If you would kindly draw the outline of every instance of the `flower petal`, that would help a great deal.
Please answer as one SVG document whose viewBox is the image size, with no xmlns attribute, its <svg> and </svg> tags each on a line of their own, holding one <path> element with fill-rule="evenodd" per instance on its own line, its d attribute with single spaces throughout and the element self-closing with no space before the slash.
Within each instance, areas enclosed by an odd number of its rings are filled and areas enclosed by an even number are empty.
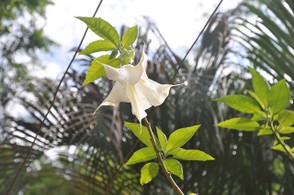
<svg viewBox="0 0 294 195">
<path fill-rule="evenodd" d="M 169 94 L 170 88 L 177 85 L 163 84 L 161 84 L 150 79 L 145 75 L 144 75 L 138 84 L 136 84 L 138 89 L 147 99 L 151 106 L 158 106 L 162 104 L 165 100 Z"/>
<path fill-rule="evenodd" d="M 140 122 L 144 117 L 148 116 L 147 115 L 145 111 L 147 109 L 146 106 L 142 100 L 144 100 L 144 96 L 142 99 L 141 95 L 142 97 L 141 91 L 137 91 L 134 85 L 128 84 L 124 87 L 126 87 L 126 94 L 128 97 L 130 101 L 132 108 L 132 112 L 137 118 Z M 150 107 L 149 105 L 148 109 Z"/>
<path fill-rule="evenodd" d="M 104 68 L 108 78 L 111 80 L 119 81 L 122 85 L 126 85 L 124 84 L 129 83 L 134 84 L 138 82 L 145 70 L 145 67 L 147 63 L 147 59 L 142 57 L 139 64 L 135 66 L 131 65 L 126 65 L 120 68 L 114 68 L 106 64 L 102 64 Z M 142 55 L 143 56 L 146 54 Z"/>
<path fill-rule="evenodd" d="M 130 102 L 127 96 L 126 97 L 125 87 L 118 82 L 116 82 L 108 96 L 106 98 L 99 106 L 95 111 L 94 114 L 97 112 L 100 107 L 105 106 L 118 106 L 120 102 Z"/>
<path fill-rule="evenodd" d="M 146 70 L 147 62 L 148 58 L 144 51 L 144 49 L 143 49 L 141 57 L 139 63 L 136 65 L 139 65 L 143 66 L 144 70 Z"/>
</svg>

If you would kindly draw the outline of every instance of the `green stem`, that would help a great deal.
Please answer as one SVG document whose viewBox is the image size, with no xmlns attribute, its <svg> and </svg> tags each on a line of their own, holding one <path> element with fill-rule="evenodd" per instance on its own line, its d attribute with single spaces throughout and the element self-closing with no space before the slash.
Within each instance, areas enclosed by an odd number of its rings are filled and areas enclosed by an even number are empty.
<svg viewBox="0 0 294 195">
<path fill-rule="evenodd" d="M 292 153 L 290 148 L 284 141 L 281 137 L 279 133 L 276 129 L 273 124 L 273 122 L 271 122 L 270 125 L 273 132 L 275 136 L 279 143 L 279 145 L 280 143 L 288 155 L 290 159 L 294 162 L 294 154 Z"/>
<path fill-rule="evenodd" d="M 158 161 L 160 167 L 166 178 L 172 187 L 175 192 L 179 195 L 184 195 L 184 194 L 178 186 L 172 177 L 170 172 L 169 172 L 164 164 L 160 151 L 157 146 L 156 143 L 154 135 L 150 124 L 147 119 L 148 118 L 144 118 L 143 120 L 147 127 L 153 147 L 154 150 L 156 154 Z"/>
</svg>

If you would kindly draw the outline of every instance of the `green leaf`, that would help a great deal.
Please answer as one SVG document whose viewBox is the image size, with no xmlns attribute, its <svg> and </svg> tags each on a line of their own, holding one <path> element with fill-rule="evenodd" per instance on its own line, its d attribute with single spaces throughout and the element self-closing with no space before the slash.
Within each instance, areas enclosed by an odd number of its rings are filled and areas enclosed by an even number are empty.
<svg viewBox="0 0 294 195">
<path fill-rule="evenodd" d="M 279 133 L 283 134 L 287 134 L 294 133 L 294 127 L 286 126 L 282 127 L 279 131 Z"/>
<path fill-rule="evenodd" d="M 261 121 L 266 119 L 266 113 L 262 111 L 261 111 L 257 113 L 254 113 L 251 119 L 255 121 Z"/>
<path fill-rule="evenodd" d="M 118 67 L 120 64 L 120 60 L 115 58 L 110 60 L 109 59 L 109 55 L 102 55 L 92 61 L 88 71 L 86 75 L 86 77 L 84 81 L 82 86 L 84 86 L 92 82 L 101 77 L 106 76 L 106 73 L 103 66 L 102 67 L 101 63 L 110 65 L 110 66 L 114 67 Z"/>
<path fill-rule="evenodd" d="M 165 134 L 157 127 L 156 128 L 157 134 L 160 146 L 163 152 L 164 152 L 166 151 L 167 139 Z"/>
<path fill-rule="evenodd" d="M 112 59 L 116 57 L 118 53 L 118 50 L 116 49 L 112 51 L 110 56 L 109 59 Z"/>
<path fill-rule="evenodd" d="M 85 23 L 86 23 L 89 28 L 96 34 L 102 38 L 111 42 L 117 47 L 119 47 L 120 43 L 119 35 L 116 29 L 110 24 L 106 21 L 99 17 L 100 18 L 84 17 L 76 17 L 79 19 Z"/>
<path fill-rule="evenodd" d="M 268 104 L 268 96 L 270 92 L 270 87 L 268 83 L 265 78 L 260 75 L 257 71 L 251 68 L 249 68 L 250 73 L 251 71 L 252 77 L 252 82 L 254 90 L 263 108 L 266 108 Z"/>
<path fill-rule="evenodd" d="M 274 150 L 281 151 L 282 152 L 286 152 L 282 145 L 280 144 L 276 144 L 278 145 L 272 146 L 273 151 Z"/>
<path fill-rule="evenodd" d="M 141 149 L 140 149 L 135 152 L 134 153 L 127 162 L 126 165 L 130 165 L 135 164 L 142 162 L 148 161 L 153 159 L 156 158 L 156 155 L 153 149 L 148 147 L 146 147 Z"/>
<path fill-rule="evenodd" d="M 201 125 L 194 125 L 196 126 L 192 126 L 179 129 L 174 131 L 170 136 L 167 142 L 167 146 L 166 150 L 169 151 L 171 151 L 184 145 L 196 132 L 200 126 Z"/>
<path fill-rule="evenodd" d="M 285 79 L 281 80 L 272 86 L 269 97 L 269 103 L 272 113 L 275 114 L 279 112 L 288 106 L 289 103 L 291 98 L 290 95 L 290 91 L 287 85 Z"/>
<path fill-rule="evenodd" d="M 283 110 L 280 112 L 276 115 L 275 115 L 274 119 L 278 121 L 280 126 L 282 127 L 285 126 L 290 126 L 294 124 L 294 111 L 287 110 Z"/>
<path fill-rule="evenodd" d="M 273 132 L 269 127 L 267 128 L 263 128 L 259 130 L 258 135 L 258 136 L 269 135 L 273 134 Z"/>
<path fill-rule="evenodd" d="M 141 125 L 137 123 L 126 122 L 126 120 L 124 123 L 126 127 L 130 129 L 134 134 L 137 138 L 138 138 L 147 146 L 151 148 L 153 148 L 150 138 L 150 136 L 146 127 Z"/>
<path fill-rule="evenodd" d="M 291 138 L 287 136 L 283 136 L 279 138 L 284 141 L 286 140 L 290 140 Z M 276 141 L 275 139 L 273 145 L 275 145 L 279 144 L 279 142 L 276 138 Z"/>
<path fill-rule="evenodd" d="M 264 100 L 261 99 L 255 92 L 248 90 L 247 91 L 251 97 L 252 97 L 258 102 L 260 106 L 264 109 L 266 108 Z"/>
<path fill-rule="evenodd" d="M 180 148 L 178 149 L 173 151 L 169 154 L 173 155 L 173 159 L 174 158 L 182 160 L 192 160 L 199 161 L 216 160 L 213 157 L 206 153 L 202 151 L 198 150 L 190 149 L 186 149 Z"/>
<path fill-rule="evenodd" d="M 80 52 L 80 54 L 89 54 L 101 51 L 107 51 L 112 50 L 116 48 L 114 44 L 111 42 L 107 40 L 99 40 L 95 41 L 91 43 L 87 46 L 86 47 L 85 49 Z"/>
<path fill-rule="evenodd" d="M 217 124 L 215 125 L 224 128 L 233 129 L 233 130 L 250 131 L 255 131 L 259 129 L 260 127 L 259 123 L 251 119 L 243 118 L 232 118 Z"/>
<path fill-rule="evenodd" d="M 138 26 L 134 26 L 132 27 L 127 29 L 127 31 L 123 34 L 122 41 L 122 43 L 121 41 L 123 47 L 125 48 L 129 48 L 134 42 L 137 39 L 138 35 Z"/>
<path fill-rule="evenodd" d="M 140 181 L 141 185 L 147 184 L 148 183 L 154 178 L 157 176 L 159 169 L 159 167 L 157 163 L 151 162 L 152 163 L 148 163 L 143 166 L 141 170 L 141 174 Z"/>
<path fill-rule="evenodd" d="M 135 55 L 135 53 L 133 49 L 123 49 L 121 50 L 121 54 L 120 58 L 123 59 L 122 63 L 123 65 L 127 64 L 131 64 L 130 63 L 134 57 Z"/>
<path fill-rule="evenodd" d="M 222 102 L 226 104 L 236 110 L 246 113 L 258 113 L 260 110 L 259 104 L 253 99 L 249 97 L 242 95 L 229 95 L 224 97 L 216 99 L 216 101 Z"/>
<path fill-rule="evenodd" d="M 184 179 L 183 170 L 182 164 L 177 160 L 175 159 L 169 158 L 171 159 L 166 159 L 164 160 L 164 164 L 169 172 L 177 176 L 182 180 Z"/>
</svg>

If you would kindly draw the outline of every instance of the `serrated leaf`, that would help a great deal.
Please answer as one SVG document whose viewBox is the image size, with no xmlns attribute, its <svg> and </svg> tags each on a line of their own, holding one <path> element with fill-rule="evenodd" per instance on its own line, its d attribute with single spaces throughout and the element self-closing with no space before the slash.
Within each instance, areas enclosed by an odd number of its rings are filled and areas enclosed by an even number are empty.
<svg viewBox="0 0 294 195">
<path fill-rule="evenodd" d="M 270 92 L 270 87 L 268 83 L 265 78 L 260 75 L 257 71 L 251 68 L 249 68 L 250 73 L 251 71 L 252 77 L 252 82 L 254 90 L 259 99 L 261 104 L 263 108 L 267 107 L 268 103 L 268 96 Z"/>
<path fill-rule="evenodd" d="M 294 127 L 286 126 L 282 127 L 279 131 L 279 133 L 283 134 L 287 134 L 294 133 Z"/>
<path fill-rule="evenodd" d="M 212 156 L 200 150 L 188 149 L 179 148 L 179 149 L 172 151 L 170 154 L 174 156 L 172 157 L 180 160 L 191 160 L 200 161 L 215 160 Z"/>
<path fill-rule="evenodd" d="M 111 42 L 117 47 L 119 47 L 120 42 L 119 35 L 117 31 L 111 24 L 99 17 L 100 18 L 86 17 L 76 17 L 79 19 L 85 23 L 86 23 L 89 28 L 96 34 L 102 38 Z"/>
<path fill-rule="evenodd" d="M 149 133 L 146 127 L 141 125 L 137 123 L 126 122 L 126 120 L 124 123 L 126 127 L 130 129 L 134 134 L 137 138 L 138 138 L 147 146 L 151 148 L 153 147 L 151 142 Z"/>
<path fill-rule="evenodd" d="M 229 95 L 224 97 L 216 99 L 216 101 L 222 102 L 234 109 L 239 111 L 241 112 L 248 113 L 253 114 L 251 113 L 256 113 L 260 112 L 260 108 L 258 103 L 253 99 L 249 97 L 242 95 Z"/>
<path fill-rule="evenodd" d="M 171 159 L 166 159 L 164 160 L 164 164 L 169 172 L 177 176 L 182 180 L 184 179 L 183 170 L 182 164 L 177 160 L 175 159 L 169 158 Z"/>
<path fill-rule="evenodd" d="M 191 138 L 196 132 L 200 126 L 201 125 L 196 125 L 188 127 L 187 127 L 176 130 L 172 133 L 168 139 L 167 144 L 166 150 L 169 151 L 171 151 L 184 145 L 187 141 L 191 139 Z"/>
<path fill-rule="evenodd" d="M 112 50 L 116 48 L 114 44 L 111 42 L 107 40 L 99 40 L 95 41 L 91 43 L 87 46 L 86 47 L 85 49 L 80 52 L 80 54 L 89 54 L 101 51 L 107 51 Z"/>
<path fill-rule="evenodd" d="M 290 126 L 294 124 L 294 111 L 286 110 L 282 110 L 282 111 L 278 113 L 278 114 L 274 116 L 274 119 L 278 121 L 280 126 L 282 127 L 285 126 Z"/>
<path fill-rule="evenodd" d="M 165 134 L 157 127 L 156 126 L 157 135 L 161 149 L 164 153 L 166 151 L 167 139 Z"/>
<path fill-rule="evenodd" d="M 258 136 L 269 135 L 273 134 L 273 131 L 269 128 L 263 128 L 259 130 L 258 135 Z"/>
<path fill-rule="evenodd" d="M 101 63 L 110 65 L 110 66 L 114 67 L 118 67 L 120 64 L 120 63 L 119 59 L 114 58 L 114 59 L 109 60 L 109 55 L 102 55 L 92 61 L 88 71 L 86 75 L 86 77 L 84 81 L 82 86 L 84 86 L 92 82 L 101 77 L 107 76 L 106 75 L 106 73 L 102 64 Z"/>
<path fill-rule="evenodd" d="M 219 123 L 215 125 L 224 128 L 226 128 L 234 130 L 249 131 L 255 131 L 259 129 L 260 127 L 259 123 L 251 119 L 243 118 L 238 118 L 240 117 L 236 118 L 229 119 L 220 123 Z"/>
<path fill-rule="evenodd" d="M 153 149 L 148 147 L 146 147 L 141 149 L 140 149 L 134 152 L 134 153 L 127 162 L 126 165 L 130 165 L 135 164 L 142 162 L 145 162 L 153 159 L 156 158 L 156 155 Z"/>
<path fill-rule="evenodd" d="M 138 26 L 134 26 L 132 27 L 127 29 L 125 33 L 124 33 L 122 38 L 122 42 L 121 42 L 123 47 L 125 48 L 129 48 L 134 42 L 137 39 L 138 35 Z"/>
<path fill-rule="evenodd" d="M 275 114 L 279 112 L 288 106 L 289 103 L 291 98 L 290 93 L 290 91 L 287 85 L 285 80 L 280 80 L 280 81 L 273 85 L 269 96 L 269 102 L 270 108 L 273 114 Z"/>
<path fill-rule="evenodd" d="M 140 183 L 142 185 L 149 183 L 151 180 L 157 176 L 159 169 L 159 167 L 157 163 L 151 162 L 152 163 L 148 163 L 143 166 L 141 170 Z"/>
</svg>

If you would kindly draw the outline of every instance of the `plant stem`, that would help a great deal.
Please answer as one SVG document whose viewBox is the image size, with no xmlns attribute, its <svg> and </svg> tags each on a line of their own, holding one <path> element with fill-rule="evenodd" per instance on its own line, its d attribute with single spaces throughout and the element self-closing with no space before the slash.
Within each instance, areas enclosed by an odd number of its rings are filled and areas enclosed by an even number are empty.
<svg viewBox="0 0 294 195">
<path fill-rule="evenodd" d="M 273 122 L 271 122 L 271 125 L 270 125 L 273 132 L 276 138 L 280 144 L 281 144 L 285 151 L 288 155 L 290 159 L 294 162 L 294 155 L 291 151 L 290 147 L 285 143 L 283 139 L 281 139 L 281 137 L 279 133 L 276 129 L 273 124 Z"/>
<path fill-rule="evenodd" d="M 164 164 L 160 151 L 157 146 L 156 143 L 155 139 L 151 126 L 146 117 L 143 120 L 147 127 L 153 147 L 154 150 L 156 154 L 158 161 L 160 167 L 166 178 L 172 187 L 175 192 L 179 195 L 184 195 L 184 194 L 178 186 L 172 177 L 170 172 L 169 172 Z"/>
</svg>

